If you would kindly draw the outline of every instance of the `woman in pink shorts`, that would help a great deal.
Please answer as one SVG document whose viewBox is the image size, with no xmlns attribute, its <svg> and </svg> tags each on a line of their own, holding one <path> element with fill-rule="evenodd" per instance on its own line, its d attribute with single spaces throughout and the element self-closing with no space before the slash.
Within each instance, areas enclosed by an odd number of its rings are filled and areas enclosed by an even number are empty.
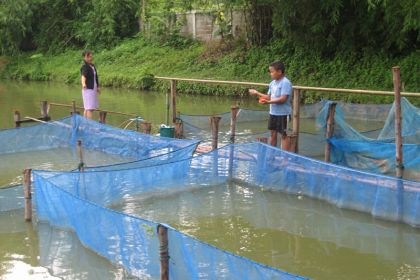
<svg viewBox="0 0 420 280">
<path fill-rule="evenodd" d="M 98 109 L 99 106 L 98 101 L 98 96 L 100 93 L 98 74 L 94 65 L 92 62 L 93 60 L 93 53 L 89 50 L 85 50 L 82 55 L 84 60 L 83 65 L 81 69 L 81 76 L 82 90 L 84 109 L 84 117 L 92 119 L 94 110 Z"/>
</svg>

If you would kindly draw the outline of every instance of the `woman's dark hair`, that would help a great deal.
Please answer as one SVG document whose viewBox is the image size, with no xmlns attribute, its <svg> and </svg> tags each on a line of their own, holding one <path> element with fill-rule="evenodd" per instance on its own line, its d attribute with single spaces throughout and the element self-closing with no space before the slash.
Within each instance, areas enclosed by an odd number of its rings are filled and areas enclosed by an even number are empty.
<svg viewBox="0 0 420 280">
<path fill-rule="evenodd" d="M 93 52 L 91 50 L 87 49 L 82 52 L 82 54 L 83 59 L 86 55 L 93 54 Z"/>
<path fill-rule="evenodd" d="M 275 61 L 273 62 L 272 62 L 269 66 L 273 68 L 278 71 L 282 71 L 280 72 L 285 73 L 285 66 L 283 62 L 279 61 Z"/>
</svg>

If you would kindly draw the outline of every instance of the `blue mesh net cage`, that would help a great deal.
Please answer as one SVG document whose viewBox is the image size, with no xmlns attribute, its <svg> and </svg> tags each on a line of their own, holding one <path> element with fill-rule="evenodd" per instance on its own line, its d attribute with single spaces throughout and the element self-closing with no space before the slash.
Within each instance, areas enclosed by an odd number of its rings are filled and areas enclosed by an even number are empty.
<svg viewBox="0 0 420 280">
<path fill-rule="evenodd" d="M 23 168 L 27 168 L 32 165 L 28 162 L 32 155 L 30 152 L 43 151 L 42 158 L 46 163 L 45 168 L 51 167 L 49 155 L 54 160 L 62 162 L 73 160 L 75 164 L 67 163 L 62 165 L 72 169 L 77 167 L 76 145 L 78 140 L 82 141 L 85 158 L 85 168 L 95 170 L 115 169 L 157 164 L 159 162 L 168 162 L 191 157 L 198 144 L 198 140 L 176 139 L 164 138 L 121 129 L 99 123 L 76 115 L 56 121 L 12 129 L 0 130 L 0 156 L 1 161 L 0 166 L 9 169 L 8 165 L 15 155 L 19 155 L 20 165 L 27 163 Z M 8 211 L 22 207 L 23 193 L 20 184 L 22 177 L 20 171 L 15 174 L 15 180 L 6 184 L 7 188 L 0 186 L 0 211 Z M 95 158 L 94 151 L 119 156 L 116 164 L 99 165 L 89 164 L 93 162 L 101 162 Z M 62 149 L 74 149 L 74 153 L 62 153 L 66 158 L 54 158 L 54 154 Z M 6 170 L 6 172 L 13 172 L 13 170 Z"/>
<path fill-rule="evenodd" d="M 302 195 L 322 200 L 339 207 L 365 212 L 382 219 L 406 223 L 414 227 L 420 227 L 420 183 L 381 175 L 372 174 L 326 163 L 283 151 L 261 143 L 249 143 L 226 146 L 210 153 L 187 159 L 138 168 L 81 172 L 68 172 L 34 171 L 35 196 L 38 219 L 59 227 L 69 228 L 75 231 L 83 244 L 116 264 L 122 265 L 133 275 L 145 278 L 158 276 L 159 270 L 158 242 L 156 232 L 158 223 L 112 210 L 109 207 L 134 195 L 156 195 L 207 187 L 231 181 L 245 183 L 256 188 Z M 265 279 L 300 279 L 298 277 L 235 255 L 202 242 L 167 225 L 168 230 L 170 263 L 170 272 L 173 279 Z"/>
<path fill-rule="evenodd" d="M 395 109 L 393 104 L 388 113 L 383 128 L 375 135 L 364 134 L 360 132 L 348 123 L 346 116 L 339 103 L 337 104 L 336 111 L 334 118 L 334 128 L 332 137 L 326 140 L 331 144 L 332 150 L 331 161 L 337 164 L 372 172 L 394 175 L 396 167 L 395 152 Z M 411 104 L 405 97 L 401 99 L 402 120 L 403 160 L 405 169 L 404 176 L 409 179 L 420 180 L 420 110 Z M 324 132 L 326 130 L 328 111 L 331 102 L 326 102 L 318 115 L 317 122 Z"/>
</svg>

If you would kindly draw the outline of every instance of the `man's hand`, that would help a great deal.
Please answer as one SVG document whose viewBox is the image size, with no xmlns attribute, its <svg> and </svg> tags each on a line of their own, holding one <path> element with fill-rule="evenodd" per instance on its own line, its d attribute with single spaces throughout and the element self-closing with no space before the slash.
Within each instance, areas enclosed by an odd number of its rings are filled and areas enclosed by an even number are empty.
<svg viewBox="0 0 420 280">
<path fill-rule="evenodd" d="M 258 95 L 258 91 L 254 89 L 249 89 L 249 94 L 254 95 Z"/>
<path fill-rule="evenodd" d="M 98 87 L 97 90 L 98 95 L 102 94 L 101 93 L 101 89 L 102 88 Z"/>
</svg>

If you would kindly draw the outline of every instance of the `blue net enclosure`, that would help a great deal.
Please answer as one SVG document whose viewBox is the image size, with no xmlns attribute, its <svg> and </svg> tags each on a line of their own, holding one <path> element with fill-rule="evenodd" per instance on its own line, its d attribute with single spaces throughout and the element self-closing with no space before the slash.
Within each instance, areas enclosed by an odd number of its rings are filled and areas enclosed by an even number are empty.
<svg viewBox="0 0 420 280">
<path fill-rule="evenodd" d="M 341 279 L 343 274 L 348 279 L 371 279 L 394 278 L 400 267 L 418 267 L 420 256 L 420 231 L 403 224 L 373 219 L 367 214 L 337 208 L 322 201 L 296 195 L 289 195 L 284 193 L 258 190 L 254 187 L 234 183 L 229 185 L 195 189 L 162 196 L 135 196 L 112 208 L 129 214 L 140 215 L 150 220 L 165 221 L 186 233 L 231 252 L 247 252 L 244 256 L 277 267 L 282 265 L 284 270 L 316 279 Z M 32 236 L 39 260 L 39 265 L 48 269 L 51 274 L 62 279 L 131 279 L 123 268 L 114 266 L 108 261 L 82 245 L 75 232 L 50 226 L 46 223 L 34 223 Z M 28 226 L 23 219 L 23 210 L 0 214 L 0 233 L 3 237 L 0 251 L 19 236 L 23 239 L 28 236 Z M 343 251 L 353 253 L 345 255 L 346 260 L 352 259 L 352 267 L 358 267 L 349 271 L 347 264 L 340 261 Z M 28 252 L 26 243 L 22 243 L 14 253 L 23 255 Z M 227 217 L 223 224 L 219 223 L 219 217 Z M 232 217 L 242 217 L 240 225 Z M 2 260 L 3 265 L 7 265 L 7 260 Z M 240 236 L 232 239 L 234 233 Z M 300 250 L 295 250 L 298 243 Z M 368 260 L 376 259 L 373 263 Z M 269 250 L 263 252 L 264 247 Z"/>
<path fill-rule="evenodd" d="M 82 141 L 83 153 L 85 168 L 98 168 L 102 169 L 111 168 L 124 168 L 155 164 L 159 162 L 175 160 L 191 157 L 199 141 L 194 140 L 165 138 L 140 133 L 133 131 L 120 129 L 104 125 L 77 115 L 56 121 L 29 126 L 11 129 L 0 130 L 0 191 L 0 211 L 7 211 L 22 207 L 22 190 L 20 186 L 22 179 L 22 169 L 27 168 L 65 170 L 74 170 L 80 161 L 76 148 L 78 139 Z M 18 185 L 15 189 L 9 187 Z"/>
<path fill-rule="evenodd" d="M 114 127 L 102 124 L 82 117 L 76 114 L 76 115 L 56 121 L 32 126 L 12 129 L 0 130 L 0 140 L 2 144 L 0 147 L 0 154 L 6 154 L 38 150 L 44 150 L 65 147 L 76 147 L 77 140 L 82 140 L 84 148 L 102 151 L 111 154 L 115 154 L 134 159 L 142 159 L 178 150 L 186 147 L 191 148 L 191 144 L 197 144 L 197 141 L 157 137 L 128 130 L 119 129 Z"/>
<path fill-rule="evenodd" d="M 365 212 L 382 219 L 406 223 L 414 227 L 420 227 L 420 183 L 367 173 L 318 161 L 283 151 L 261 143 L 253 143 L 229 145 L 213 152 L 188 159 L 141 168 L 99 171 L 71 172 L 34 171 L 35 199 L 38 219 L 54 226 L 73 229 L 83 244 L 116 264 L 121 265 L 134 276 L 145 278 L 157 277 L 159 270 L 158 242 L 156 232 L 157 223 L 138 216 L 128 215 L 108 208 L 134 195 L 161 195 L 222 184 L 230 181 L 243 183 L 260 189 L 283 192 L 305 196 L 326 201 L 338 207 Z M 170 271 L 172 279 L 216 279 L 293 279 L 297 277 L 237 256 L 195 239 L 167 225 L 169 239 Z"/>
<path fill-rule="evenodd" d="M 342 109 L 340 104 L 337 104 L 334 120 L 334 126 L 333 137 L 326 140 L 332 145 L 331 156 L 331 161 L 337 164 L 372 172 L 394 175 L 396 166 L 395 153 L 395 117 L 394 104 L 390 109 L 383 127 L 376 136 L 361 133 L 348 122 Z M 420 110 L 414 106 L 406 99 L 401 99 L 402 121 L 403 157 L 405 172 L 404 170 L 404 177 L 420 181 Z M 318 115 L 317 122 L 325 133 L 329 106 L 332 102 L 326 102 Z"/>
<path fill-rule="evenodd" d="M 332 146 L 332 152 L 331 161 L 337 164 L 371 172 L 390 175 L 395 175 L 395 151 L 394 108 L 392 104 L 355 104 L 338 102 L 335 118 L 334 136 L 330 139 L 325 139 L 325 133 L 328 110 L 331 101 L 324 100 L 315 104 L 302 106 L 300 111 L 299 154 L 319 159 L 323 158 L 327 140 Z M 420 156 L 419 152 L 420 134 L 420 110 L 411 104 L 407 99 L 403 98 L 401 103 L 403 116 L 402 120 L 404 147 L 404 178 L 416 180 L 420 180 Z M 266 126 L 269 112 L 261 110 L 240 109 L 238 113 L 235 142 L 239 143 L 253 141 L 258 137 L 269 137 Z M 184 124 L 185 137 L 207 141 L 211 138 L 209 116 L 181 115 L 180 117 Z M 216 114 L 221 117 L 220 126 L 219 141 L 223 144 L 229 143 L 230 137 L 230 125 L 231 113 Z"/>
<path fill-rule="evenodd" d="M 351 124 L 360 130 L 362 134 L 368 137 L 376 137 L 380 132 L 386 119 L 391 106 L 388 104 L 355 104 L 339 102 L 341 110 Z M 301 106 L 300 113 L 299 153 L 303 155 L 318 158 L 323 156 L 325 144 L 325 136 L 323 132 L 319 131 L 315 121 L 320 112 L 328 101 L 324 100 L 314 104 Z M 236 128 L 235 143 L 251 142 L 256 140 L 259 137 L 269 137 L 267 126 L 269 112 L 265 110 L 257 110 L 242 108 L 238 111 L 236 122 Z M 185 137 L 191 139 L 198 139 L 204 142 L 209 142 L 211 139 L 211 129 L 209 121 L 210 115 L 193 115 L 181 114 L 180 117 L 183 123 Z M 221 117 L 219 125 L 219 142 L 222 144 L 229 144 L 231 135 L 230 130 L 231 112 L 224 112 L 219 114 L 214 114 Z"/>
</svg>

